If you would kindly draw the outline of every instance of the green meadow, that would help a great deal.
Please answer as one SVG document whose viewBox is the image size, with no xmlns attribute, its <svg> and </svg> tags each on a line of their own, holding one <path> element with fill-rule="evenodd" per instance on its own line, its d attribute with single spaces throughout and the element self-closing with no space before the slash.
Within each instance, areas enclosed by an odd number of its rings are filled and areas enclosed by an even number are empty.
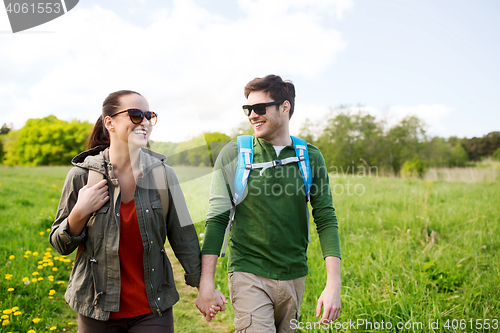
<svg viewBox="0 0 500 333">
<path fill-rule="evenodd" d="M 377 331 L 432 332 L 476 332 L 500 330 L 500 185 L 498 176 L 493 181 L 469 183 L 379 177 L 331 176 L 334 205 L 338 217 L 342 256 L 342 307 L 340 319 L 329 325 L 315 326 L 316 302 L 324 287 L 326 274 L 317 235 L 312 222 L 312 241 L 308 247 L 309 269 L 299 322 L 295 323 L 299 332 L 354 332 Z M 0 298 L 1 332 L 76 332 L 76 314 L 65 304 L 64 295 L 74 256 L 65 257 L 52 250 L 48 240 L 48 231 L 53 220 L 68 167 L 34 167 L 30 168 L 0 168 Z M 208 324 L 202 320 L 194 304 L 197 290 L 183 285 L 181 268 L 173 261 L 182 301 L 173 307 L 177 332 L 232 332 L 233 315 L 231 306 Z M 202 244 L 211 176 L 209 168 L 175 167 Z M 225 259 L 219 259 L 216 276 L 217 286 L 229 298 Z"/>
</svg>

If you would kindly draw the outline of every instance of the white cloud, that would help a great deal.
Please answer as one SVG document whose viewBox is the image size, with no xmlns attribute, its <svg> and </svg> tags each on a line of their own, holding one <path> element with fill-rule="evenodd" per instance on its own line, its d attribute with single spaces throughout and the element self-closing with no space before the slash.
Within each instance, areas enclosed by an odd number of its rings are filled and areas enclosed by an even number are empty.
<svg viewBox="0 0 500 333">
<path fill-rule="evenodd" d="M 338 31 L 322 26 L 320 18 L 341 17 L 343 11 L 350 8 L 350 1 L 304 0 L 265 2 L 267 10 L 263 10 L 264 2 L 243 0 L 239 2 L 246 15 L 238 20 L 228 20 L 198 6 L 191 0 L 175 0 L 171 11 L 161 10 L 154 17 L 155 21 L 148 27 L 139 27 L 96 5 L 88 9 L 76 7 L 66 15 L 32 30 L 32 33 L 3 35 L 0 40 L 2 51 L 0 58 L 0 98 L 3 104 L 0 110 L 0 123 L 12 121 L 17 129 L 29 118 L 53 114 L 62 119 L 79 119 L 94 122 L 100 113 L 100 105 L 108 93 L 121 89 L 134 89 L 145 95 L 152 109 L 160 114 L 152 139 L 160 141 L 180 141 L 204 131 L 219 131 L 228 132 L 244 119 L 240 106 L 244 103 L 243 86 L 253 78 L 271 73 L 280 74 L 285 78 L 306 77 L 317 77 L 333 63 L 336 55 L 346 47 Z M 54 33 L 34 33 L 37 31 L 54 31 Z"/>
</svg>

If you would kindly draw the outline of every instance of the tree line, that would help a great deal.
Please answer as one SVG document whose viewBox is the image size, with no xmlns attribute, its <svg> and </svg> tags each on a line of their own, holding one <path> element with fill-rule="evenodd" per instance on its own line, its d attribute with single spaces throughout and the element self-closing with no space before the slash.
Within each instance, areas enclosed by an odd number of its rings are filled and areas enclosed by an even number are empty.
<svg viewBox="0 0 500 333">
<path fill-rule="evenodd" d="M 349 108 L 343 106 L 336 109 L 324 120 L 319 123 L 314 123 L 308 120 L 303 125 L 301 131 L 302 137 L 319 148 L 323 154 L 327 165 L 345 169 L 348 167 L 363 170 L 375 167 L 379 170 L 387 170 L 396 175 L 405 174 L 416 174 L 422 176 L 428 167 L 465 167 L 488 157 L 500 160 L 500 132 L 492 132 L 480 138 L 459 138 L 455 136 L 444 138 L 436 136 L 432 138 L 426 134 L 426 124 L 416 116 L 408 116 L 392 126 L 388 126 L 386 121 L 377 119 L 373 116 L 360 110 L 356 112 Z"/>
<path fill-rule="evenodd" d="M 396 175 L 405 174 L 417 174 L 421 176 L 428 167 L 463 167 L 488 157 L 500 160 L 500 132 L 492 132 L 480 138 L 431 137 L 426 134 L 424 122 L 416 116 L 410 116 L 391 126 L 369 114 L 360 111 L 354 112 L 348 107 L 338 107 L 327 118 L 317 123 L 307 120 L 302 126 L 300 136 L 320 149 L 330 171 L 347 170 L 354 172 L 375 168 L 389 171 Z M 0 163 L 6 165 L 68 165 L 74 156 L 85 149 L 85 143 L 93 125 L 85 121 L 62 121 L 51 115 L 41 119 L 29 119 L 21 130 L 12 130 L 12 127 L 5 124 L 0 128 Z M 243 123 L 232 130 L 231 136 L 221 133 L 204 133 L 180 143 L 166 142 L 151 142 L 150 148 L 168 156 L 168 165 L 212 166 L 219 152 L 226 143 L 242 134 L 252 134 L 252 130 L 248 123 Z"/>
</svg>

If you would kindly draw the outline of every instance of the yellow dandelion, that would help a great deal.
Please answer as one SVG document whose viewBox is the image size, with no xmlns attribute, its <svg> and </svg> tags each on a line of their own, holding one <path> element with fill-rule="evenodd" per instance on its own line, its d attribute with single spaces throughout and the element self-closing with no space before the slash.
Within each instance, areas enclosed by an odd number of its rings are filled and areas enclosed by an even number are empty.
<svg viewBox="0 0 500 333">
<path fill-rule="evenodd" d="M 52 257 L 52 254 L 50 252 L 46 252 L 44 255 L 44 256 L 51 257 Z"/>
<path fill-rule="evenodd" d="M 58 284 L 63 284 L 66 282 L 64 281 L 58 281 L 57 284 L 60 285 Z"/>
<path fill-rule="evenodd" d="M 48 232 L 50 232 L 52 230 L 49 228 L 45 230 Z"/>
<path fill-rule="evenodd" d="M 49 291 L 49 295 L 51 296 L 55 294 L 57 292 L 53 289 Z"/>
<path fill-rule="evenodd" d="M 33 272 L 32 275 L 35 276 L 39 275 L 39 272 Z"/>
<path fill-rule="evenodd" d="M 71 259 L 65 259 L 63 260 L 66 264 L 67 263 L 71 262 Z"/>
<path fill-rule="evenodd" d="M 56 256 L 52 259 L 56 260 L 60 260 L 61 258 L 57 256 Z"/>
<path fill-rule="evenodd" d="M 2 325 L 5 326 L 10 324 L 10 321 L 8 320 L 3 320 Z"/>
<path fill-rule="evenodd" d="M 25 253 L 24 258 L 29 258 L 29 255 L 26 255 Z"/>
<path fill-rule="evenodd" d="M 18 316 L 22 314 L 22 312 L 20 311 L 16 311 L 15 313 L 14 311 L 14 316 Z"/>
<path fill-rule="evenodd" d="M 38 280 L 38 281 L 42 281 L 44 278 L 43 277 L 39 277 Z"/>
<path fill-rule="evenodd" d="M 13 312 L 12 311 L 11 309 L 5 309 L 7 310 L 3 310 L 3 314 L 8 315 L 9 315 Z"/>
<path fill-rule="evenodd" d="M 34 256 L 38 256 L 39 253 L 37 252 L 33 252 L 32 255 Z"/>
<path fill-rule="evenodd" d="M 46 248 L 47 253 L 48 252 L 52 251 L 52 248 Z M 48 229 L 49 231 L 51 230 L 49 229 Z"/>
<path fill-rule="evenodd" d="M 35 318 L 31 321 L 36 324 L 42 319 L 38 318 Z"/>
<path fill-rule="evenodd" d="M 49 299 L 54 299 L 54 297 L 52 296 L 48 296 Z"/>
<path fill-rule="evenodd" d="M 9 317 L 8 315 L 3 315 L 0 317 L 2 321 L 3 320 L 10 318 Z"/>
<path fill-rule="evenodd" d="M 36 333 L 36 331 L 34 330 L 30 330 L 26 333 Z"/>
<path fill-rule="evenodd" d="M 51 326 L 53 327 L 50 327 L 51 332 L 52 331 L 57 329 L 57 327 L 55 326 Z"/>
<path fill-rule="evenodd" d="M 38 261 L 38 265 L 41 265 L 45 262 L 42 261 Z"/>
<path fill-rule="evenodd" d="M 39 233 L 40 235 L 44 235 L 46 233 L 44 231 L 40 231 Z"/>
<path fill-rule="evenodd" d="M 37 268 L 38 269 L 40 270 L 43 269 L 44 266 L 42 265 L 38 265 Z"/>
<path fill-rule="evenodd" d="M 13 275 L 11 274 L 5 274 L 5 279 L 10 280 L 11 279 Z"/>
<path fill-rule="evenodd" d="M 32 254 L 32 251 L 28 250 L 26 252 L 25 250 L 25 255 L 29 255 Z"/>
<path fill-rule="evenodd" d="M 30 279 L 27 277 L 25 277 L 21 280 L 24 282 L 28 281 Z"/>
<path fill-rule="evenodd" d="M 37 278 L 32 278 L 31 282 L 33 282 L 33 283 L 38 281 Z"/>
<path fill-rule="evenodd" d="M 47 265 L 50 266 L 54 266 L 54 263 L 52 262 L 48 262 Z"/>
<path fill-rule="evenodd" d="M 71 325 L 69 326 L 73 325 L 73 322 L 68 322 L 68 325 Z"/>
<path fill-rule="evenodd" d="M 53 272 L 54 270 L 54 272 L 58 270 L 57 267 L 53 267 L 52 270 Z"/>
<path fill-rule="evenodd" d="M 15 259 L 15 256 L 14 255 L 10 255 L 9 258 L 10 260 Z"/>
<path fill-rule="evenodd" d="M 9 288 L 6 290 L 10 292 L 14 291 L 14 288 Z"/>
<path fill-rule="evenodd" d="M 15 311 L 20 310 L 18 309 L 20 308 L 16 306 L 14 307 L 10 310 Z"/>
</svg>

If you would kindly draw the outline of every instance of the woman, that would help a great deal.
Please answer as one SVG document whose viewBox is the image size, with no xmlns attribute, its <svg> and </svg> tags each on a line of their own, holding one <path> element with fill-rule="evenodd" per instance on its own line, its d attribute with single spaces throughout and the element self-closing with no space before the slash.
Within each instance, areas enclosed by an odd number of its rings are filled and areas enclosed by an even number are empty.
<svg viewBox="0 0 500 333">
<path fill-rule="evenodd" d="M 172 269 L 164 248 L 166 237 L 186 272 L 185 279 L 187 284 L 197 288 L 199 284 L 201 265 L 198 237 L 187 212 L 186 204 L 173 169 L 163 164 L 166 157 L 145 148 L 153 127 L 157 121 L 157 114 L 149 111 L 149 105 L 145 98 L 135 91 L 121 90 L 110 94 L 103 103 L 102 114 L 97 121 L 88 142 L 89 149 L 75 157 L 72 162 L 74 166 L 67 175 L 56 217 L 51 230 L 50 242 L 59 253 L 67 255 L 79 248 L 65 296 L 67 302 L 78 314 L 79 332 L 173 332 L 172 306 L 179 298 L 174 283 Z M 168 209 L 165 222 L 161 200 L 164 199 L 154 184 L 159 180 L 153 176 L 153 172 L 159 165 L 168 184 Z M 90 175 L 100 175 L 96 185 L 87 184 Z M 221 308 L 215 307 L 211 312 L 215 314 Z"/>
</svg>

